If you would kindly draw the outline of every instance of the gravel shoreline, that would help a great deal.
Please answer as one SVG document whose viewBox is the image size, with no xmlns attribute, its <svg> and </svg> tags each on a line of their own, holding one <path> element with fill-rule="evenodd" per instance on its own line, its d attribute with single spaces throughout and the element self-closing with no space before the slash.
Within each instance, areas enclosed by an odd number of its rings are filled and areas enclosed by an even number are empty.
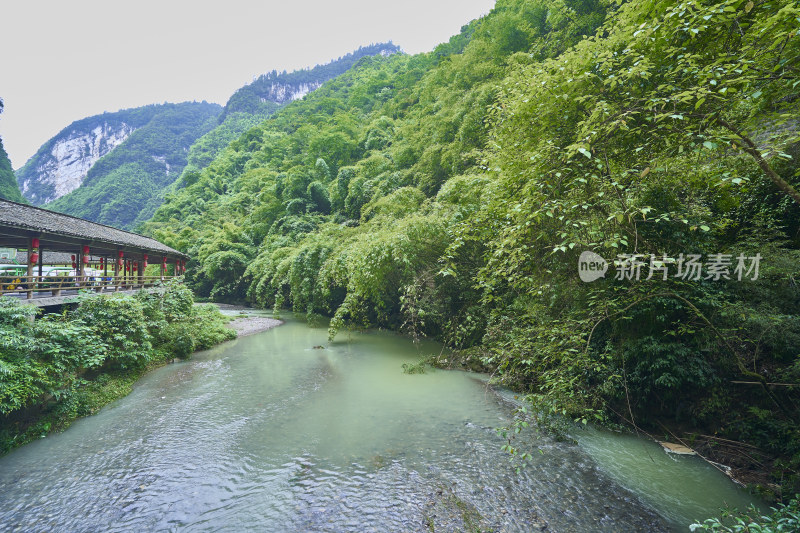
<svg viewBox="0 0 800 533">
<path fill-rule="evenodd" d="M 283 321 L 271 318 L 258 316 L 254 316 L 238 317 L 230 321 L 226 326 L 236 331 L 238 337 L 246 336 L 265 331 L 277 326 L 283 324 Z M 223 311 L 252 311 L 252 309 L 247 307 L 227 304 L 215 304 Z"/>
<path fill-rule="evenodd" d="M 238 318 L 231 321 L 228 326 L 237 332 L 238 337 L 241 337 L 261 332 L 283 324 L 282 321 L 270 318 L 262 317 L 246 317 L 242 318 Z"/>
</svg>

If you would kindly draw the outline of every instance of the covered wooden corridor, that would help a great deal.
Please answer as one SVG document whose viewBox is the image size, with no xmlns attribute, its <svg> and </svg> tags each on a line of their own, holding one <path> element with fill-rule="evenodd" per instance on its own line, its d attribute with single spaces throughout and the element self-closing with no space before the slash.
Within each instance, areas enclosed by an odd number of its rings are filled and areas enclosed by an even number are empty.
<svg viewBox="0 0 800 533">
<path fill-rule="evenodd" d="M 0 248 L 12 251 L 0 255 L 0 294 L 16 295 L 38 305 L 55 305 L 68 293 L 75 294 L 80 288 L 97 292 L 120 291 L 150 287 L 172 278 L 182 278 L 188 256 L 151 238 L 67 215 L 0 199 Z M 45 265 L 54 261 L 70 261 L 60 268 Z"/>
</svg>

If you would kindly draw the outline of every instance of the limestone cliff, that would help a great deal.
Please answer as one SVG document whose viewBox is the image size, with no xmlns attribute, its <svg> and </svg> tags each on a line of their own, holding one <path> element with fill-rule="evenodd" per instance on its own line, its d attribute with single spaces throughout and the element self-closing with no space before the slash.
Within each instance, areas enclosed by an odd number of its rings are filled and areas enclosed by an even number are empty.
<svg viewBox="0 0 800 533">
<path fill-rule="evenodd" d="M 32 203 L 60 212 L 125 229 L 132 228 L 142 216 L 145 220 L 160 203 L 162 191 L 178 178 L 186 164 L 189 147 L 200 137 L 216 126 L 222 108 L 216 104 L 189 102 L 186 103 L 153 105 L 94 116 L 73 123 L 47 142 L 16 174 L 23 195 Z"/>
<path fill-rule="evenodd" d="M 23 195 L 33 204 L 42 205 L 70 193 L 81 185 L 92 167 L 98 160 L 124 141 L 134 131 L 135 127 L 116 117 L 105 119 L 101 116 L 97 122 L 74 123 L 48 142 L 17 174 L 18 183 Z"/>
</svg>

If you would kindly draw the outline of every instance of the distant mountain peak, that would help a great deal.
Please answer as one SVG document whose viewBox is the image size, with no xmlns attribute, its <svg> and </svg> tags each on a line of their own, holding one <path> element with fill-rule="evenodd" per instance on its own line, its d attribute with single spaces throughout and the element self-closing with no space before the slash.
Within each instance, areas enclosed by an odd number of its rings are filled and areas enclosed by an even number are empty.
<svg viewBox="0 0 800 533">
<path fill-rule="evenodd" d="M 229 113 L 242 112 L 255 114 L 273 112 L 276 105 L 281 105 L 290 101 L 299 99 L 319 87 L 325 82 L 347 71 L 357 62 L 364 57 L 380 55 L 385 57 L 397 53 L 402 53 L 401 48 L 390 41 L 361 47 L 346 55 L 322 65 L 318 65 L 312 68 L 297 70 L 290 73 L 273 70 L 260 75 L 251 83 L 241 88 L 234 93 L 226 104 L 224 112 L 220 117 L 221 122 Z"/>
</svg>

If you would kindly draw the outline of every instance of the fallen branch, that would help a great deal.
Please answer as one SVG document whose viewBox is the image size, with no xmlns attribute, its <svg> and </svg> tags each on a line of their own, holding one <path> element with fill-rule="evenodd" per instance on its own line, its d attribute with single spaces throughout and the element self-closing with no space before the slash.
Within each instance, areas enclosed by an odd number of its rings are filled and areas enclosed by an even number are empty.
<svg viewBox="0 0 800 533">
<path fill-rule="evenodd" d="M 780 383 L 765 382 L 766 385 L 771 386 L 779 386 L 796 387 L 800 386 L 800 384 Z M 739 384 L 757 385 L 761 385 L 761 382 L 739 381 L 730 381 L 730 383 Z"/>
<path fill-rule="evenodd" d="M 712 439 L 721 441 L 737 445 L 753 448 L 759 450 L 757 446 L 742 442 L 722 438 L 717 436 L 713 436 L 702 434 L 696 434 L 697 437 L 701 437 L 707 439 Z"/>
</svg>

